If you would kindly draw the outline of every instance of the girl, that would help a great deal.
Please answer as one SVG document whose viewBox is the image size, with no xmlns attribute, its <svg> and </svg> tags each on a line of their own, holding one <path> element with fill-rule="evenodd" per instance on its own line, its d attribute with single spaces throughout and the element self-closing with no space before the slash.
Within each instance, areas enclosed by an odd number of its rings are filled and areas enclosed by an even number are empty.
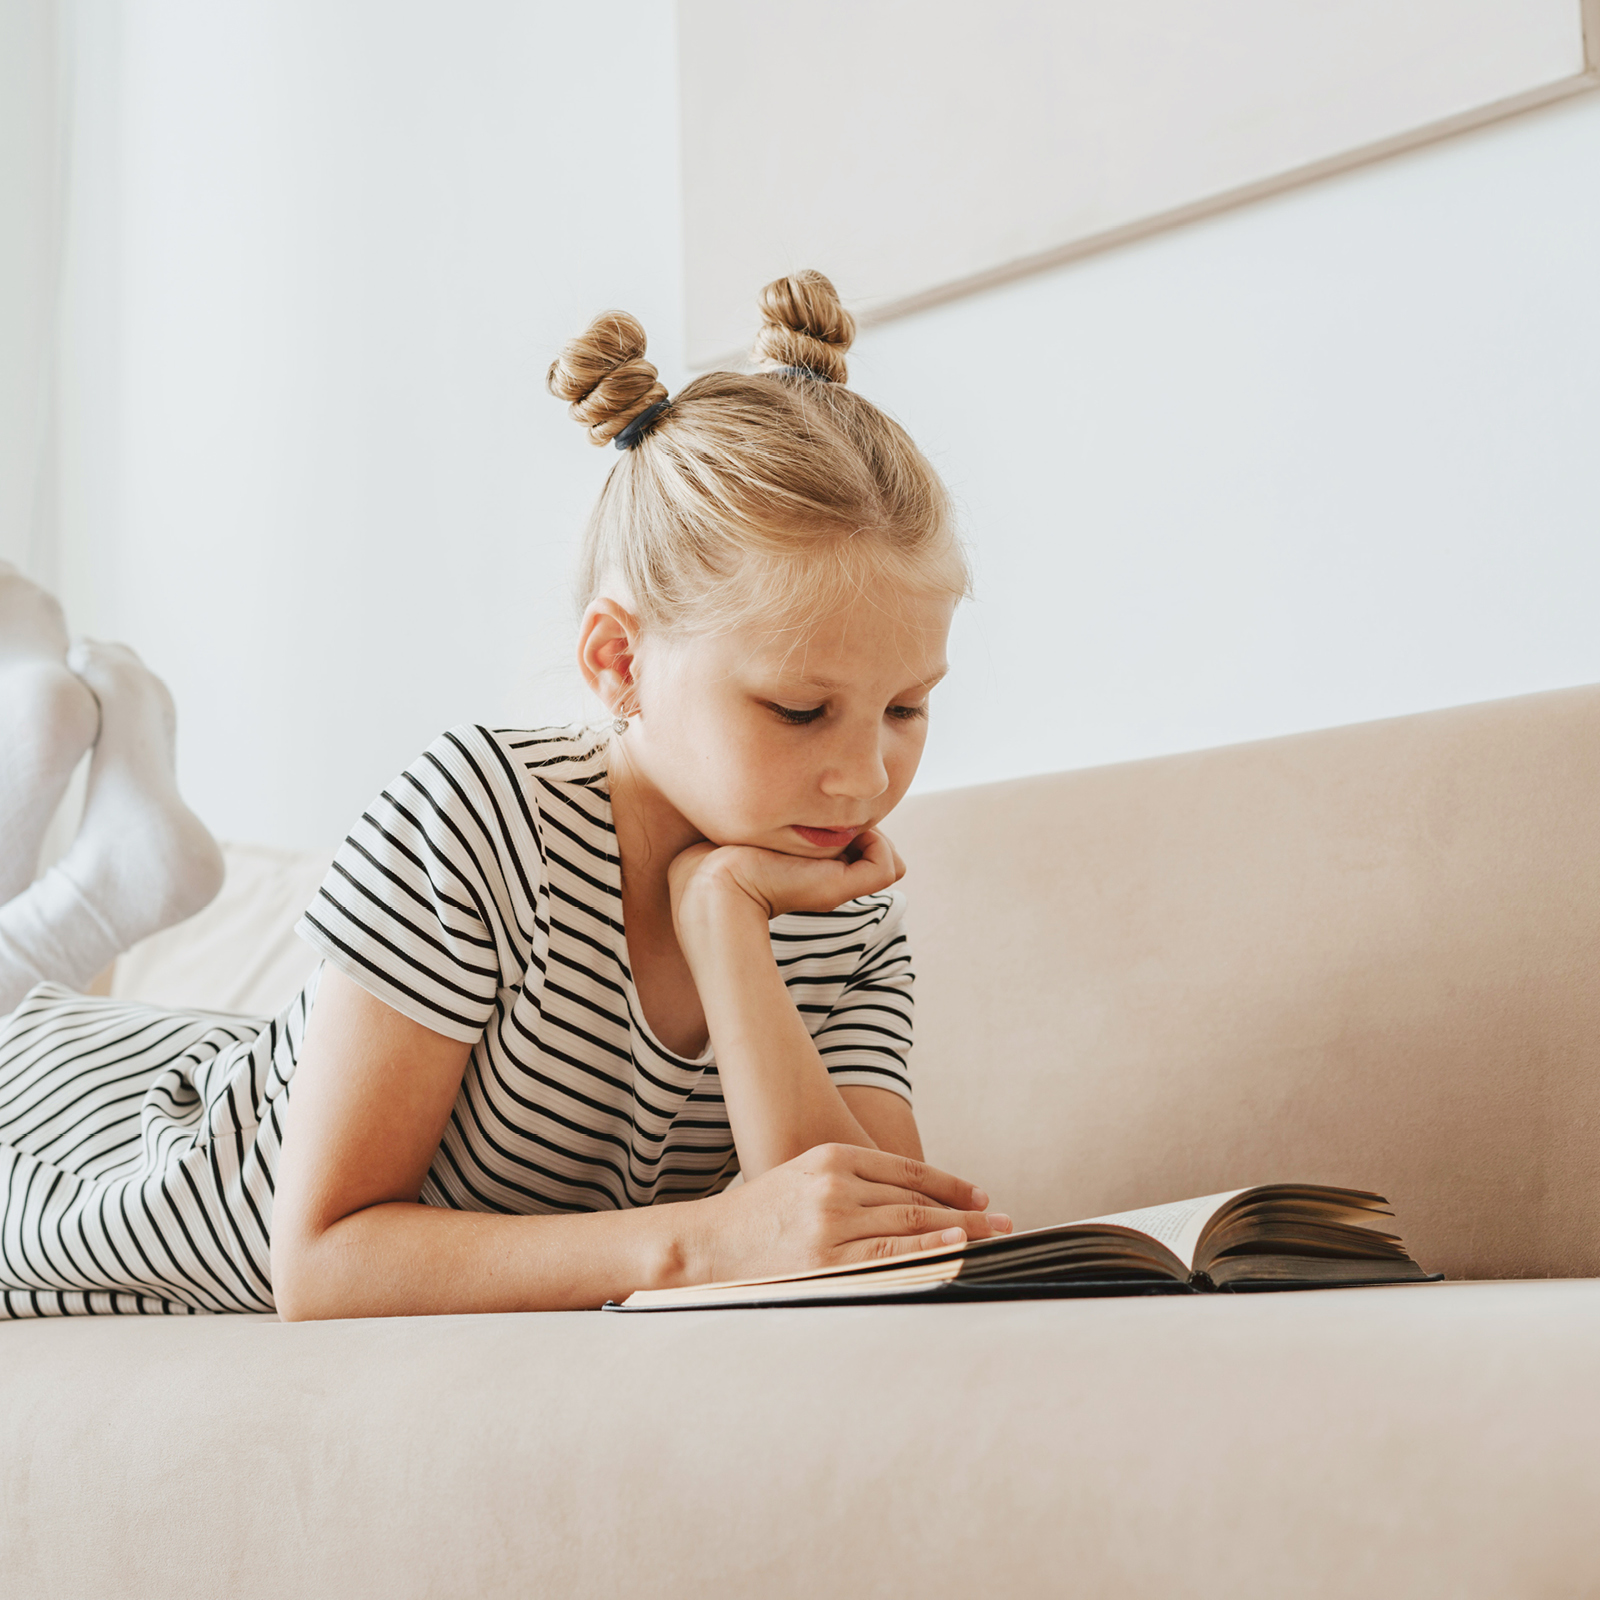
<svg viewBox="0 0 1600 1600">
<path fill-rule="evenodd" d="M 355 826 L 298 929 L 325 959 L 294 1004 L 267 1022 L 86 1000 L 46 983 L 32 989 L 0 1032 L 0 1289 L 10 1316 L 99 1311 L 276 1310 L 288 1318 L 593 1307 L 636 1289 L 843 1264 L 1010 1229 L 979 1188 L 924 1164 L 908 1097 L 912 975 L 896 883 L 904 867 L 878 827 L 916 772 L 953 609 L 969 582 L 939 481 L 901 429 L 844 385 L 853 324 L 825 277 L 808 272 L 768 286 L 755 375 L 706 374 L 669 402 L 631 316 L 603 315 L 551 366 L 549 384 L 596 443 L 620 450 L 585 536 L 578 663 L 612 719 L 603 728 L 452 729 L 383 792 Z"/>
</svg>

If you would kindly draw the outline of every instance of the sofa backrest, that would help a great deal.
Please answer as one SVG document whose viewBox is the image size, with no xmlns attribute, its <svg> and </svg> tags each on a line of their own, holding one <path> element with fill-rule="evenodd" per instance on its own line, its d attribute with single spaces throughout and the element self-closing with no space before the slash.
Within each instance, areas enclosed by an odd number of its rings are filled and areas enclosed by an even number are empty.
<svg viewBox="0 0 1600 1600">
<path fill-rule="evenodd" d="M 1169 758 L 919 796 L 903 803 L 887 827 L 909 864 L 910 923 L 919 972 L 914 1070 L 918 1115 L 930 1159 L 983 1183 L 1025 1226 L 1278 1179 L 1348 1184 L 1388 1194 L 1418 1259 L 1453 1276 L 1600 1276 L 1600 688 L 1585 688 Z M 227 846 L 228 882 L 212 908 L 128 953 L 115 968 L 113 993 L 159 1003 L 265 1013 L 288 1001 L 316 958 L 290 931 L 332 855 Z"/>
<path fill-rule="evenodd" d="M 1026 1225 L 1282 1179 L 1370 1187 L 1392 1198 L 1407 1242 L 1427 1268 L 1463 1277 L 1600 1275 L 1600 688 L 1582 688 L 1168 758 L 914 797 L 886 825 L 909 865 L 910 929 L 919 967 L 914 1085 L 929 1159 L 983 1184 Z"/>
</svg>

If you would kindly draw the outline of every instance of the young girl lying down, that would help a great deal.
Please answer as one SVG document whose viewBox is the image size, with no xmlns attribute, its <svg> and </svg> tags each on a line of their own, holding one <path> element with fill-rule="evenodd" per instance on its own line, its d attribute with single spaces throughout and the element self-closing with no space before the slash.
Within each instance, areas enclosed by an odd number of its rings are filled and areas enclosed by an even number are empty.
<svg viewBox="0 0 1600 1600">
<path fill-rule="evenodd" d="M 325 959 L 293 1004 L 269 1021 L 153 1009 L 71 993 L 128 942 L 215 892 L 215 855 L 170 786 L 170 707 L 133 656 L 103 647 L 72 659 L 99 700 L 99 736 L 83 833 L 61 865 L 0 910 L 0 1100 L 0 1307 L 6 1315 L 265 1310 L 296 1318 L 595 1307 L 634 1290 L 842 1264 L 1010 1229 L 979 1188 L 925 1164 L 911 1108 L 912 963 L 903 927 L 902 862 L 877 825 L 904 795 L 918 766 L 953 609 L 969 583 L 941 484 L 903 430 L 844 384 L 853 324 L 825 277 L 809 272 L 768 286 L 755 375 L 710 372 L 668 400 L 632 317 L 608 313 L 560 353 L 548 381 L 595 443 L 619 449 L 585 537 L 578 661 L 610 718 L 598 727 L 454 728 L 435 741 L 359 818 L 298 930 Z M 48 772 L 70 767 L 81 748 L 69 733 Z"/>
</svg>

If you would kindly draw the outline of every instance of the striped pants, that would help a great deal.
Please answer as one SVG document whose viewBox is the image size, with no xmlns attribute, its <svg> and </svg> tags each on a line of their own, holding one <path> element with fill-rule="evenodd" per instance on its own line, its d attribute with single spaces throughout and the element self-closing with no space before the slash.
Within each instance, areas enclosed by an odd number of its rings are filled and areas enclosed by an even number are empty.
<svg viewBox="0 0 1600 1600">
<path fill-rule="evenodd" d="M 292 1066 L 315 990 L 315 977 L 294 1003 L 272 1020 L 178 1011 L 81 996 L 49 983 L 35 988 L 0 1026 L 0 1318 L 77 1314 L 179 1314 L 272 1310 L 269 1249 L 273 1177 Z"/>
</svg>

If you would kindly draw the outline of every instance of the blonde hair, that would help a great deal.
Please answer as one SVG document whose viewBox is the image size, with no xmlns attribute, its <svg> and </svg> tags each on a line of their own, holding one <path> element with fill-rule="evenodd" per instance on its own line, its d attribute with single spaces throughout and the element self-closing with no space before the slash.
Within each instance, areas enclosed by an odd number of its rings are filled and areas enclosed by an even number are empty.
<svg viewBox="0 0 1600 1600">
<path fill-rule="evenodd" d="M 855 325 L 826 276 L 808 270 L 770 283 L 761 295 L 762 325 L 754 347 L 758 373 L 707 372 L 671 399 L 645 355 L 646 333 L 635 318 L 619 310 L 603 314 L 563 349 L 548 371 L 548 386 L 599 446 L 637 421 L 640 436 L 612 467 L 587 526 L 578 579 L 580 610 L 614 579 L 622 582 L 646 631 L 722 632 L 758 620 L 778 628 L 803 626 L 853 595 L 915 592 L 960 600 L 970 592 L 970 578 L 944 486 L 900 425 L 844 385 Z"/>
</svg>

